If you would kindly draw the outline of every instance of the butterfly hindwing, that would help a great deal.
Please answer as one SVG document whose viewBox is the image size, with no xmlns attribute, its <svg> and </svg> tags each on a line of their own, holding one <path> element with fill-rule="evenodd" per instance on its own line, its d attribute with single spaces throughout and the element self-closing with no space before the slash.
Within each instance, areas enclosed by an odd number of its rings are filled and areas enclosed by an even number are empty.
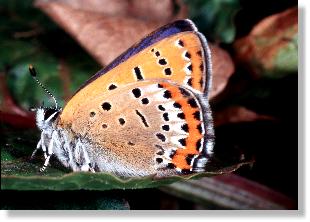
<svg viewBox="0 0 310 222">
<path fill-rule="evenodd" d="M 208 104 L 192 91 L 177 84 L 165 80 L 159 81 L 146 80 L 118 87 L 108 94 L 104 93 L 99 94 L 91 100 L 83 102 L 80 107 L 71 114 L 76 117 L 71 126 L 72 131 L 93 144 L 94 148 L 90 150 L 90 157 L 100 164 L 98 168 L 105 171 L 111 171 L 125 176 L 137 174 L 141 175 L 160 174 L 167 172 L 195 172 L 203 170 L 208 157 L 211 153 L 213 131 L 211 118 Z"/>
<path fill-rule="evenodd" d="M 199 33 L 194 25 L 188 20 L 180 20 L 165 26 L 154 32 L 129 49 L 108 66 L 96 74 L 88 81 L 80 89 L 71 99 L 65 107 L 61 115 L 62 123 L 68 125 L 72 123 L 74 119 L 71 113 L 79 107 L 85 98 L 91 99 L 102 93 L 108 94 L 117 88 L 130 83 L 151 79 L 166 79 L 176 83 L 198 91 L 204 93 L 206 96 L 210 86 L 211 66 L 209 49 L 203 36 Z"/>
</svg>

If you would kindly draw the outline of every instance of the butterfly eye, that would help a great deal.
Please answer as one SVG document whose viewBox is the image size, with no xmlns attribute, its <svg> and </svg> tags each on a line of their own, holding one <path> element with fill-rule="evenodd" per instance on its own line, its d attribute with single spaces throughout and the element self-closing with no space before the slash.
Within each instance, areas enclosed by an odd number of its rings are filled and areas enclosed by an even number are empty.
<svg viewBox="0 0 310 222">
<path fill-rule="evenodd" d="M 59 112 L 54 109 L 48 108 L 49 109 L 45 109 L 44 114 L 44 120 L 46 120 L 52 115 L 56 112 L 58 113 L 52 118 L 55 119 L 57 117 Z"/>
</svg>

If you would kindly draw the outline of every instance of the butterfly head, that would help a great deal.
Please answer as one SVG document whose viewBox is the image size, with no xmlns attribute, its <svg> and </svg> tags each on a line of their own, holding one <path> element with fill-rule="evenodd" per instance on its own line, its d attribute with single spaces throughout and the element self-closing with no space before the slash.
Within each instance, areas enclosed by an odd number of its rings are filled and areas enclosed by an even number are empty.
<svg viewBox="0 0 310 222">
<path fill-rule="evenodd" d="M 55 105 L 55 107 L 44 107 L 44 104 L 37 108 L 33 108 L 29 109 L 36 112 L 36 123 L 39 129 L 43 131 L 54 128 L 53 127 L 53 123 L 55 122 L 61 111 L 61 108 L 58 108 L 57 100 L 56 99 L 50 91 L 46 89 L 46 88 L 36 77 L 36 71 L 32 65 L 30 65 L 29 68 L 30 73 L 33 78 L 54 101 Z"/>
<path fill-rule="evenodd" d="M 56 109 L 52 107 L 45 107 L 41 106 L 41 107 L 33 109 L 32 110 L 36 112 L 36 123 L 39 129 L 42 131 L 46 130 L 50 128 L 53 128 L 53 125 L 57 119 L 57 118 L 61 112 L 61 109 Z"/>
</svg>

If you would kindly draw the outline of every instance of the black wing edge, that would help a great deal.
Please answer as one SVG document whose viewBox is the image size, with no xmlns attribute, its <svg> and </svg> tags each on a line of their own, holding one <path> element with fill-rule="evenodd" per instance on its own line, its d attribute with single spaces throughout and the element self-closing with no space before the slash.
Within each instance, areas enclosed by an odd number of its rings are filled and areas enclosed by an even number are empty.
<svg viewBox="0 0 310 222">
<path fill-rule="evenodd" d="M 185 20 L 177 20 L 173 22 L 159 28 L 151 33 L 135 44 L 128 49 L 114 60 L 108 65 L 99 71 L 95 74 L 89 79 L 77 90 L 75 94 L 82 89 L 87 85 L 98 78 L 106 73 L 121 63 L 124 62 L 132 56 L 138 53 L 144 49 L 157 42 L 163 39 L 181 32 L 192 31 L 197 32 L 197 28 L 196 27 L 192 21 L 188 19 L 183 19 Z"/>
</svg>

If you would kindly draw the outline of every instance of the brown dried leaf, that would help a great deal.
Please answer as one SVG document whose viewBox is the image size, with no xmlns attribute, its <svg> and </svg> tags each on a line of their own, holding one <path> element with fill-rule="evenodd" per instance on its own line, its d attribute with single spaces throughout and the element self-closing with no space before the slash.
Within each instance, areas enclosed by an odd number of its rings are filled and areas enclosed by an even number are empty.
<svg viewBox="0 0 310 222">
<path fill-rule="evenodd" d="M 173 16 L 173 5 L 172 1 L 168 0 L 161 2 L 149 0 L 145 1 L 97 1 L 93 0 L 89 1 L 47 1 L 37 0 L 35 5 L 45 12 L 78 41 L 98 62 L 104 66 L 109 63 L 134 43 L 155 29 L 165 24 L 170 21 L 180 17 L 187 17 L 181 9 L 179 14 Z"/>
<path fill-rule="evenodd" d="M 262 120 L 275 120 L 273 117 L 259 114 L 244 107 L 238 106 L 232 106 L 215 113 L 214 118 L 214 125 L 217 127 L 225 124 L 242 122 L 246 122 Z"/>
<path fill-rule="evenodd" d="M 159 1 L 155 0 L 130 0 L 132 1 L 124 0 L 69 0 L 63 0 L 45 1 L 39 0 L 35 3 L 39 6 L 46 3 L 50 4 L 52 3 L 63 4 L 69 6 L 70 8 L 85 11 L 101 13 L 107 16 L 112 16 L 125 17 L 129 16 L 139 18 L 146 20 L 167 20 L 167 22 L 174 17 L 174 5 L 173 1 L 169 0 L 163 0 Z"/>
<path fill-rule="evenodd" d="M 292 8 L 283 12 L 268 17 L 264 19 L 254 27 L 250 34 L 247 36 L 238 40 L 234 45 L 236 52 L 238 61 L 243 64 L 256 76 L 260 76 L 264 75 L 272 77 L 282 76 L 282 75 L 287 73 L 297 71 L 297 60 L 298 62 L 297 54 L 298 22 L 298 8 Z"/>
<path fill-rule="evenodd" d="M 210 99 L 214 97 L 222 91 L 226 86 L 230 77 L 234 72 L 235 71 L 235 67 L 233 62 L 229 54 L 224 50 L 217 46 L 213 44 L 209 44 L 211 52 L 212 62 L 212 75 L 213 73 L 212 88 L 209 97 Z"/>
<path fill-rule="evenodd" d="M 75 1 L 69 0 L 61 1 L 47 1 L 37 0 L 35 5 L 46 13 L 77 40 L 101 65 L 105 66 L 137 41 L 157 28 L 173 20 L 186 17 L 187 14 L 185 5 L 179 2 L 180 10 L 178 14 L 174 16 L 174 4 L 172 0 L 158 1 L 153 0 L 141 1 L 136 0 L 132 1 L 98 1 L 94 0 L 86 1 Z M 234 65 L 228 53 L 217 46 L 210 44 L 212 54 L 213 72 L 213 86 L 209 98 L 213 97 L 223 90 L 226 85 L 229 78 L 234 71 Z"/>
</svg>

